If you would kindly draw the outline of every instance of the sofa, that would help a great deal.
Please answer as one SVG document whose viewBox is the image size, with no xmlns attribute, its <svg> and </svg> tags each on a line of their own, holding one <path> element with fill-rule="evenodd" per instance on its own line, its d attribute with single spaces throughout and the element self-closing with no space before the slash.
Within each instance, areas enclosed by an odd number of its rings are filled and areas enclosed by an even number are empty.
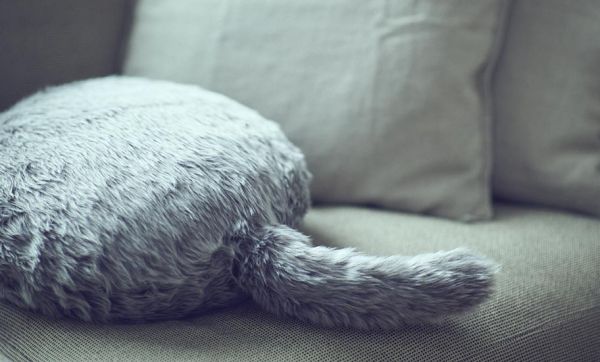
<svg viewBox="0 0 600 362">
<path fill-rule="evenodd" d="M 98 325 L 69 320 L 51 320 L 0 302 L 0 361 L 345 361 L 446 361 L 471 360 L 592 361 L 600 359 L 600 214 L 595 214 L 600 202 L 595 193 L 600 185 L 600 163 L 594 165 L 597 175 L 585 185 L 564 191 L 548 183 L 529 185 L 510 170 L 529 157 L 543 157 L 534 152 L 529 154 L 511 143 L 528 133 L 521 132 L 495 144 L 497 154 L 508 148 L 515 152 L 499 160 L 491 175 L 493 215 L 481 216 L 479 220 L 444 215 L 433 208 L 418 210 L 373 202 L 316 199 L 301 228 L 317 244 L 340 248 L 351 247 L 373 255 L 408 255 L 466 247 L 491 258 L 501 265 L 492 298 L 472 313 L 449 318 L 439 323 L 407 326 L 399 330 L 377 331 L 325 328 L 267 314 L 249 300 L 236 307 L 186 319 L 144 324 Z M 24 96 L 43 87 L 75 80 L 141 70 L 125 58 L 132 57 L 132 30 L 140 3 L 115 0 L 93 1 L 60 0 L 54 3 L 21 0 L 0 2 L 0 110 L 4 110 Z M 582 17 L 592 23 L 585 7 L 595 1 L 586 1 L 573 5 L 566 1 L 548 1 L 548 9 L 538 0 L 506 1 L 505 22 L 525 19 L 541 37 L 540 23 L 554 15 Z M 528 97 L 536 83 L 530 78 L 513 77 L 512 69 L 525 67 L 517 59 L 502 67 L 494 63 L 490 73 L 491 91 L 506 96 L 498 100 L 493 116 L 518 118 L 509 103 Z M 577 26 L 556 26 L 552 23 L 562 46 L 598 47 L 592 37 L 566 36 L 577 31 Z M 555 87 L 563 92 L 561 99 L 551 99 L 546 103 L 583 102 L 570 78 L 558 85 L 548 82 L 539 86 Z M 518 42 L 525 25 L 504 25 L 498 53 L 505 51 L 508 42 Z M 536 60 L 540 69 L 552 56 L 522 45 L 516 52 L 519 58 Z M 600 158 L 600 117 L 586 123 L 599 133 L 592 135 L 598 144 L 587 149 Z M 571 62 L 576 69 L 578 57 L 562 53 L 555 58 Z M 519 91 L 510 90 L 511 82 L 522 81 Z M 169 69 L 184 65 L 163 63 L 160 69 Z M 506 126 L 498 126 L 494 131 L 510 133 Z M 594 94 L 594 108 L 600 103 L 598 92 Z M 564 104 L 554 114 L 562 112 L 570 106 Z M 174 80 L 194 82 L 192 78 Z"/>
</svg>

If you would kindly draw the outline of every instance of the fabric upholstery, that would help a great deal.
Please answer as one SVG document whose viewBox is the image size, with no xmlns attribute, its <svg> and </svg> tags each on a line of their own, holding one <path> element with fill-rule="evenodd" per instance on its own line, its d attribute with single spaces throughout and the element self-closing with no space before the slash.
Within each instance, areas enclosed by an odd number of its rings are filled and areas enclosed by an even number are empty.
<svg viewBox="0 0 600 362">
<path fill-rule="evenodd" d="M 391 332 L 366 332 L 318 328 L 290 320 L 281 320 L 248 304 L 193 319 L 143 325 L 91 325 L 69 321 L 52 321 L 17 310 L 12 306 L 0 305 L 0 351 L 15 361 L 82 360 L 170 361 L 183 360 L 210 361 L 331 361 L 450 360 L 525 360 L 530 361 L 597 360 L 600 352 L 600 221 L 572 214 L 523 207 L 499 206 L 496 221 L 468 225 L 426 217 L 359 208 L 318 208 L 309 213 L 303 230 L 320 243 L 339 247 L 351 246 L 367 252 L 382 255 L 396 253 L 411 254 L 465 246 L 495 259 L 502 264 L 495 296 L 475 314 L 434 326 L 413 327 Z"/>
<path fill-rule="evenodd" d="M 255 0 L 250 1 L 192 0 L 178 1 L 142 0 L 137 7 L 124 73 L 132 75 L 161 78 L 198 84 L 227 95 L 257 110 L 267 117 L 281 123 L 288 137 L 304 151 L 310 169 L 315 176 L 311 191 L 316 201 L 369 204 L 465 220 L 486 219 L 491 213 L 488 180 L 489 115 L 488 108 L 488 71 L 494 58 L 505 0 L 398 1 L 298 0 L 293 1 Z"/>
<path fill-rule="evenodd" d="M 127 29 L 128 18 L 131 11 L 131 0 L 113 0 L 93 1 L 63 0 L 56 2 L 29 0 L 1 0 L 0 5 L 0 112 L 21 98 L 45 86 L 64 83 L 69 81 L 114 73 L 119 69 L 121 41 Z"/>
<path fill-rule="evenodd" d="M 600 216 L 600 76 L 600 20 L 600 5 L 597 0 L 566 1 L 562 0 L 516 0 L 513 6 L 507 32 L 506 43 L 498 67 L 494 90 L 496 102 L 494 180 L 495 192 L 504 199 L 566 208 Z"/>
</svg>

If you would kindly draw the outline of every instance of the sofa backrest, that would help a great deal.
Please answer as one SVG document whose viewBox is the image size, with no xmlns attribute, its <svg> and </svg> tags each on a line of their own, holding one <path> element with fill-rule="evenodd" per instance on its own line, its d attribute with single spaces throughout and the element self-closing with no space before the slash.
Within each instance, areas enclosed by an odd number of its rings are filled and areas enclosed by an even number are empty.
<svg viewBox="0 0 600 362">
<path fill-rule="evenodd" d="M 74 80 L 110 74 L 118 71 L 121 54 L 123 34 L 127 32 L 127 26 L 132 7 L 132 1 L 126 0 L 83 1 L 77 0 L 43 1 L 33 0 L 0 1 L 0 111 L 4 110 L 21 98 L 45 86 L 62 83 Z"/>
</svg>

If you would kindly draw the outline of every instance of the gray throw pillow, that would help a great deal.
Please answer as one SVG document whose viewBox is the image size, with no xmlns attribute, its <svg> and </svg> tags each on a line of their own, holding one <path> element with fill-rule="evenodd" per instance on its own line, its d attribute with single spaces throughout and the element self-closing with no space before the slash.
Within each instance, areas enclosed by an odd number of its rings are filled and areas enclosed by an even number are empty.
<svg viewBox="0 0 600 362">
<path fill-rule="evenodd" d="M 506 44 L 498 68 L 495 86 L 496 115 L 495 138 L 494 191 L 500 198 L 563 208 L 600 216 L 600 3 L 596 0 L 565 1 L 561 0 L 515 0 L 508 29 Z"/>
<path fill-rule="evenodd" d="M 366 1 L 362 0 L 253 0 L 245 1 L 191 0 L 173 1 L 141 0 L 137 7 L 124 70 L 126 74 L 173 80 L 201 85 L 237 99 L 281 124 L 286 135 L 303 150 L 315 178 L 310 191 L 317 202 L 368 204 L 468 221 L 489 218 L 491 214 L 489 178 L 490 162 L 489 72 L 494 62 L 505 0 Z"/>
</svg>

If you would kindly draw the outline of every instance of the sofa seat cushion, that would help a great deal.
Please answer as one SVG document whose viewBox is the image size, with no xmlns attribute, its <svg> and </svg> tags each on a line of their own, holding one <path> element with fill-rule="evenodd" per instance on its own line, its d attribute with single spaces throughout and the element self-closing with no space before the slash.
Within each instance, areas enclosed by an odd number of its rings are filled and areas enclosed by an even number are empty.
<svg viewBox="0 0 600 362">
<path fill-rule="evenodd" d="M 339 247 L 352 246 L 369 253 L 384 255 L 397 253 L 410 254 L 467 246 L 502 263 L 495 296 L 475 313 L 437 325 L 410 327 L 396 331 L 377 332 L 325 329 L 290 320 L 279 319 L 249 304 L 192 319 L 142 325 L 93 325 L 70 321 L 52 321 L 16 309 L 7 305 L 0 305 L 0 351 L 15 361 L 80 360 L 116 360 L 139 361 L 186 360 L 209 361 L 300 361 L 459 360 L 506 359 L 535 360 L 598 359 L 600 353 L 600 221 L 578 215 L 541 209 L 501 205 L 495 221 L 469 225 L 426 217 L 362 208 L 338 207 L 316 208 L 307 216 L 304 229 L 318 243 Z"/>
</svg>

